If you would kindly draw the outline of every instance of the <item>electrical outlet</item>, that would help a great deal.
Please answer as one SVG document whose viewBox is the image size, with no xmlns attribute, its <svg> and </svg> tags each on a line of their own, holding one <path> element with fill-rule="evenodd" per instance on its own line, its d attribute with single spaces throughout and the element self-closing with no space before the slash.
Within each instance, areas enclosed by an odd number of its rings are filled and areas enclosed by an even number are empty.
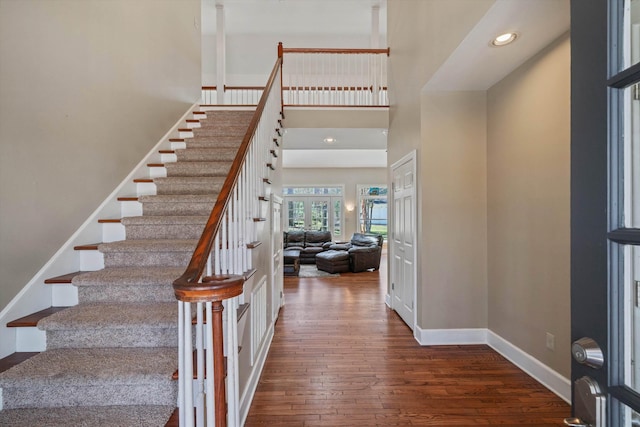
<svg viewBox="0 0 640 427">
<path fill-rule="evenodd" d="M 550 350 L 555 350 L 555 336 L 552 334 L 547 332 L 546 335 L 546 347 Z"/>
</svg>

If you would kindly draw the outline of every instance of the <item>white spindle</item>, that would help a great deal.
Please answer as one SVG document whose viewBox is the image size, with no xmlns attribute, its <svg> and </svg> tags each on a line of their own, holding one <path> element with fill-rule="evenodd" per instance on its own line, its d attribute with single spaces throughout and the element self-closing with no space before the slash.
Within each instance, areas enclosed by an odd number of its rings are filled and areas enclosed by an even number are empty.
<svg viewBox="0 0 640 427">
<path fill-rule="evenodd" d="M 205 304 L 207 324 L 206 325 L 206 354 L 208 355 L 206 359 L 206 368 L 207 376 L 206 380 L 207 398 L 207 426 L 215 426 L 214 394 L 213 392 L 214 388 L 214 380 L 213 349 L 213 335 L 212 318 L 212 302 L 206 302 Z"/>
<path fill-rule="evenodd" d="M 184 306 L 186 303 L 178 300 L 178 342 L 179 346 L 178 357 L 178 367 L 179 371 L 178 388 L 178 407 L 184 407 L 185 393 L 184 381 L 182 379 L 182 375 L 185 371 L 184 358 L 185 349 L 190 349 L 191 346 L 184 346 Z M 179 411 L 179 425 L 182 426 L 186 425 L 185 422 L 186 411 Z"/>
<path fill-rule="evenodd" d="M 184 335 L 183 347 L 184 351 L 183 358 L 183 368 L 179 373 L 179 381 L 183 382 L 184 402 L 184 408 L 189 411 L 188 417 L 186 415 L 184 426 L 187 427 L 193 427 L 194 423 L 191 414 L 193 406 L 193 369 L 192 350 L 191 305 L 190 303 L 183 303 L 184 309 L 183 308 L 184 318 L 180 321 L 184 322 Z"/>
<path fill-rule="evenodd" d="M 196 403 L 196 423 L 198 427 L 204 427 L 205 394 L 204 373 L 204 366 L 205 358 L 203 346 L 203 306 L 201 302 L 196 304 L 196 357 L 197 375 L 196 384 L 197 390 Z"/>
</svg>

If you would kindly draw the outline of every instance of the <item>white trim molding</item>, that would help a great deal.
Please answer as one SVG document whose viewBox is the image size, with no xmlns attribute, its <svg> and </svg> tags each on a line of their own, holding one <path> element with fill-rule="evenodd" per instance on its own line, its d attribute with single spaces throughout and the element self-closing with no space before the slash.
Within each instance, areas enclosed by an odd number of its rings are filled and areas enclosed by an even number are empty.
<svg viewBox="0 0 640 427">
<path fill-rule="evenodd" d="M 459 329 L 423 329 L 416 325 L 414 329 L 414 336 L 418 343 L 425 346 L 436 345 L 462 345 L 483 344 L 487 344 L 487 329 L 481 328 Z"/>
<path fill-rule="evenodd" d="M 461 345 L 486 344 L 566 402 L 571 404 L 571 381 L 524 351 L 490 330 L 485 328 L 463 329 L 422 329 L 416 325 L 414 336 L 418 343 L 425 346 L 438 345 Z"/>
<path fill-rule="evenodd" d="M 524 351 L 488 329 L 487 337 L 488 339 L 487 344 L 492 348 L 521 369 L 541 384 L 568 403 L 571 404 L 571 381 Z"/>
<path fill-rule="evenodd" d="M 274 331 L 275 322 L 272 322 L 269 326 L 265 339 L 265 345 L 262 346 L 252 370 L 251 371 L 250 376 L 240 397 L 240 413 L 241 425 L 245 424 L 255 392 L 256 392 L 261 374 L 264 368 L 266 360 L 274 335 L 275 329 Z"/>
</svg>

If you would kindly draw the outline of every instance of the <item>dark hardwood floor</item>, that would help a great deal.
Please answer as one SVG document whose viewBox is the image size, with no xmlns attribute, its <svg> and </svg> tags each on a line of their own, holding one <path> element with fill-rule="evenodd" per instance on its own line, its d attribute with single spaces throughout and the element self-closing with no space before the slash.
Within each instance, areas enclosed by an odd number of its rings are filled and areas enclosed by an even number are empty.
<svg viewBox="0 0 640 427">
<path fill-rule="evenodd" d="M 486 345 L 421 347 L 414 339 L 411 331 L 396 314 L 385 306 L 386 271 L 383 267 L 382 272 L 344 273 L 338 278 L 313 279 L 285 278 L 285 306 L 276 325 L 273 343 L 246 422 L 245 426 L 410 426 L 414 425 L 451 426 L 500 425 L 505 426 L 561 426 L 563 418 L 570 416 L 570 406 Z"/>
</svg>

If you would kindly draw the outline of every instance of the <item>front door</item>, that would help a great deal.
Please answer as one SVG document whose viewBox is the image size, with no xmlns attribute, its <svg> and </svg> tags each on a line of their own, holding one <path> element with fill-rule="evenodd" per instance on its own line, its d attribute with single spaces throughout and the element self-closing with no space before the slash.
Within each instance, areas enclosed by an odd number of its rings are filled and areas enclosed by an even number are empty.
<svg viewBox="0 0 640 427">
<path fill-rule="evenodd" d="M 571 4 L 572 46 L 572 136 L 571 157 L 572 281 L 571 288 L 573 356 L 572 369 L 574 419 L 566 421 L 575 425 L 627 427 L 640 425 L 640 279 L 640 0 L 573 0 Z"/>
<path fill-rule="evenodd" d="M 415 170 L 415 152 L 407 156 L 391 166 L 392 178 L 393 224 L 390 242 L 391 242 L 391 287 L 390 292 L 391 306 L 412 330 L 416 321 L 414 304 L 416 296 L 416 268 L 415 264 L 416 252 L 416 235 Z"/>
</svg>

